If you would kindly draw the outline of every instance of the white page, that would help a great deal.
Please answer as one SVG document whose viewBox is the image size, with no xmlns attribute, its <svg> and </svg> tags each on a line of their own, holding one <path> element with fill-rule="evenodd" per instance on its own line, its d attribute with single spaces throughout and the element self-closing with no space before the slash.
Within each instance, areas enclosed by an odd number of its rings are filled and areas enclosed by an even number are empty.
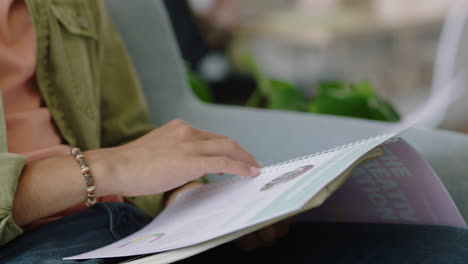
<svg viewBox="0 0 468 264">
<path fill-rule="evenodd" d="M 67 259 L 83 259 L 128 256 L 161 252 L 189 246 L 240 230 L 247 227 L 299 210 L 322 189 L 365 154 L 394 136 L 394 134 L 371 139 L 343 148 L 317 156 L 313 156 L 284 164 L 275 165 L 263 169 L 261 175 L 255 178 L 237 177 L 224 181 L 206 185 L 186 192 L 177 198 L 174 202 L 146 227 L 130 236 L 108 246 Z M 286 173 L 297 176 L 288 181 L 278 183 L 268 190 L 261 191 L 267 184 L 280 177 L 284 178 Z M 303 174 L 291 173 L 305 166 L 314 166 Z"/>
</svg>

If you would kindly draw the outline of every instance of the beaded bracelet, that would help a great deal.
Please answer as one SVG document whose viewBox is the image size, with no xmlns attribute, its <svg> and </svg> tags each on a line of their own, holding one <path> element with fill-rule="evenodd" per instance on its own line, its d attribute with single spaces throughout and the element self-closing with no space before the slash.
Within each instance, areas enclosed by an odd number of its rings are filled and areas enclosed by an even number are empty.
<svg viewBox="0 0 468 264">
<path fill-rule="evenodd" d="M 71 153 L 77 161 L 80 167 L 82 175 L 84 176 L 86 183 L 87 188 L 86 189 L 87 194 L 85 202 L 86 206 L 90 207 L 96 204 L 96 200 L 95 191 L 96 189 L 93 176 L 83 154 L 79 148 L 73 148 L 71 152 Z"/>
</svg>

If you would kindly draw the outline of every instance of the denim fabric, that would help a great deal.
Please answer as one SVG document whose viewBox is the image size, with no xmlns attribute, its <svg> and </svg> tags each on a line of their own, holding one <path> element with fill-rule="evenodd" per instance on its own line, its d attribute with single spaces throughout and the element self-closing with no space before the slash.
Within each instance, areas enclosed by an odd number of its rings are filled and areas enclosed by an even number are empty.
<svg viewBox="0 0 468 264">
<path fill-rule="evenodd" d="M 119 263 L 124 259 L 91 260 L 82 262 L 68 261 L 63 261 L 62 258 L 86 252 L 106 245 L 116 241 L 140 229 L 152 220 L 151 218 L 135 207 L 131 205 L 123 203 L 103 203 L 95 205 L 91 208 L 63 218 L 59 220 L 31 231 L 25 233 L 6 245 L 0 248 L 0 263 L 5 264 L 46 264 L 69 263 L 103 264 L 106 263 Z"/>
<path fill-rule="evenodd" d="M 448 227 L 368 224 L 297 223 L 292 225 L 288 236 L 269 247 L 249 253 L 242 252 L 230 244 L 219 247 L 180 262 L 180 264 L 215 263 L 271 263 L 358 264 L 388 264 L 392 263 L 405 264 L 455 264 L 468 263 L 468 230 Z M 64 257 L 82 253 L 116 241 L 138 230 L 152 220 L 140 210 L 128 204 L 103 203 L 24 234 L 0 249 L 0 264 L 36 264 L 77 263 L 96 264 L 119 263 L 126 259 L 91 260 L 79 262 L 61 260 Z"/>
</svg>

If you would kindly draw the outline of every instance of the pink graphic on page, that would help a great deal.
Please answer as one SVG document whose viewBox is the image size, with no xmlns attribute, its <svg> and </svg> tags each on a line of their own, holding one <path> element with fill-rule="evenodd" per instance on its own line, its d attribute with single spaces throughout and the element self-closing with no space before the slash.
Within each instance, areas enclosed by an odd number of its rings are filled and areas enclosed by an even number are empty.
<svg viewBox="0 0 468 264">
<path fill-rule="evenodd" d="M 356 168 L 351 176 L 343 186 L 337 191 L 321 206 L 298 216 L 298 221 L 350 222 L 383 223 L 418 224 L 451 226 L 465 228 L 466 224 L 445 187 L 429 164 L 423 160 L 415 150 L 402 139 L 391 143 L 387 143 L 382 147 L 386 155 Z"/>
</svg>

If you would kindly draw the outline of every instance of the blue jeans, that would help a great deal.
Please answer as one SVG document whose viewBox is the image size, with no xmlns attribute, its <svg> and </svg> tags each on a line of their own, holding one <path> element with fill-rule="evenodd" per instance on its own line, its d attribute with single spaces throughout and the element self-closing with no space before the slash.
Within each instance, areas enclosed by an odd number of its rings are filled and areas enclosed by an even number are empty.
<svg viewBox="0 0 468 264">
<path fill-rule="evenodd" d="M 448 227 L 368 224 L 318 224 L 319 223 L 292 224 L 289 235 L 272 246 L 249 253 L 241 252 L 229 244 L 214 249 L 180 262 L 185 263 L 320 263 L 338 264 L 342 263 L 377 264 L 396 263 L 400 264 L 433 263 L 441 264 L 446 263 L 454 264 L 468 263 L 468 230 Z M 30 264 L 43 263 L 51 264 L 60 263 L 85 263 L 90 264 L 119 263 L 126 259 L 89 260 L 80 262 L 62 261 L 63 257 L 82 253 L 109 244 L 134 232 L 148 223 L 151 219 L 139 210 L 128 204 L 107 203 L 98 205 L 24 234 L 12 242 L 0 249 L 0 263 Z"/>
<path fill-rule="evenodd" d="M 86 252 L 106 245 L 114 242 L 140 229 L 150 222 L 151 218 L 138 209 L 128 204 L 120 203 L 104 203 L 95 205 L 91 208 L 63 218 L 34 230 L 27 232 L 10 243 L 5 246 L 0 248 L 0 264 L 41 264 L 76 263 L 97 264 L 118 263 L 124 261 L 124 259 L 113 259 L 91 260 L 82 262 L 70 261 L 63 261 L 62 258 Z"/>
</svg>

